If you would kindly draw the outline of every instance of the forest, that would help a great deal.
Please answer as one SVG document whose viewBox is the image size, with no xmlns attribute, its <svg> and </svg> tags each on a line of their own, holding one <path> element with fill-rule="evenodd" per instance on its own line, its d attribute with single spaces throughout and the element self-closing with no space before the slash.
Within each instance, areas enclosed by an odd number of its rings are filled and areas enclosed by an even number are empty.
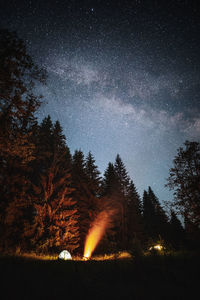
<svg viewBox="0 0 200 300">
<path fill-rule="evenodd" d="M 31 252 L 38 254 L 54 254 L 66 249 L 73 255 L 83 255 L 84 245 L 88 232 L 97 216 L 104 211 L 110 212 L 109 222 L 104 235 L 95 251 L 96 254 L 115 253 L 122 251 L 128 251 L 134 256 L 140 256 L 159 243 L 165 251 L 198 251 L 200 247 L 200 143 L 196 141 L 186 141 L 184 145 L 177 150 L 177 154 L 172 163 L 166 186 L 175 192 L 170 205 L 170 211 L 165 208 L 149 185 L 141 196 L 137 193 L 137 188 L 127 172 L 126 167 L 118 153 L 114 162 L 109 162 L 103 175 L 101 175 L 96 164 L 94 155 L 90 152 L 85 154 L 79 149 L 71 153 L 59 121 L 53 122 L 50 115 L 45 117 L 39 123 L 36 114 L 45 96 L 38 95 L 35 89 L 36 83 L 45 84 L 48 75 L 45 70 L 36 65 L 27 53 L 25 43 L 14 33 L 4 29 L 0 29 L 0 198 L 0 253 L 5 254 L 21 254 Z"/>
</svg>

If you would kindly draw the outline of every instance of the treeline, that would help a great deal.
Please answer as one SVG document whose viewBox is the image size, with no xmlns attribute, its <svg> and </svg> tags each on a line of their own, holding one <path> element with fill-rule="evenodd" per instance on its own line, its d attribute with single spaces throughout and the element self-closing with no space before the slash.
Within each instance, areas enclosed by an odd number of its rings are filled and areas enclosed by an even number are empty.
<svg viewBox="0 0 200 300">
<path fill-rule="evenodd" d="M 129 177 L 125 167 L 118 154 L 114 164 L 109 163 L 102 179 L 93 156 L 90 152 L 85 158 L 82 151 L 77 149 L 72 156 L 67 145 L 59 122 L 52 123 L 49 115 L 39 124 L 35 123 L 31 129 L 32 153 L 32 159 L 27 161 L 23 154 L 20 158 L 15 155 L 3 158 L 3 166 L 1 195 L 4 205 L 1 218 L 2 222 L 1 243 L 3 252 L 17 249 L 21 251 L 32 251 L 46 253 L 59 251 L 66 248 L 72 253 L 82 253 L 87 233 L 95 218 L 102 210 L 114 210 L 110 225 L 99 247 L 100 252 L 118 251 L 124 249 L 134 251 L 147 247 L 161 239 L 166 242 L 170 243 L 175 247 L 180 247 L 183 240 L 183 229 L 179 221 L 173 213 L 170 221 L 151 188 L 144 192 L 142 201 L 133 182 Z"/>
<path fill-rule="evenodd" d="M 150 186 L 141 199 L 133 182 L 127 172 L 121 157 L 117 154 L 114 164 L 110 162 L 102 178 L 93 156 L 89 151 L 86 158 L 80 149 L 71 154 L 61 127 L 59 121 L 53 123 L 50 116 L 45 117 L 39 125 L 35 115 L 41 101 L 41 96 L 36 94 L 34 87 L 38 83 L 45 84 L 46 72 L 35 65 L 31 58 L 27 53 L 24 43 L 15 34 L 1 28 L 0 33 L 0 199 L 0 248 L 2 252 L 33 251 L 40 253 L 58 252 L 63 249 L 67 249 L 72 253 L 82 254 L 86 236 L 97 215 L 104 210 L 113 212 L 108 228 L 96 251 L 103 252 L 117 251 L 126 249 L 136 253 L 160 241 L 169 245 L 175 249 L 183 247 L 185 236 L 184 229 L 174 211 L 168 216 Z M 186 220 L 190 220 L 188 213 Z"/>
</svg>

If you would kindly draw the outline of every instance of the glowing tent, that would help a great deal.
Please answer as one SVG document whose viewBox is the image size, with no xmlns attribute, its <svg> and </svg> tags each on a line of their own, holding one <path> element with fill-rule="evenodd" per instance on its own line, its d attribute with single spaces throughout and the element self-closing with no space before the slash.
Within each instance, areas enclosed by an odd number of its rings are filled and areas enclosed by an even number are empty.
<svg viewBox="0 0 200 300">
<path fill-rule="evenodd" d="M 68 260 L 72 260 L 72 256 L 71 255 L 67 250 L 63 250 L 59 255 L 59 259 Z"/>
</svg>

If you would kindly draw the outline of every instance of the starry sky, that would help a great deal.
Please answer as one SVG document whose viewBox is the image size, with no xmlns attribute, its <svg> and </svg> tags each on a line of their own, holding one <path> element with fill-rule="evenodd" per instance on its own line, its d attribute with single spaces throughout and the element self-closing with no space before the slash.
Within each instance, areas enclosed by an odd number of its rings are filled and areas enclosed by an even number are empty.
<svg viewBox="0 0 200 300">
<path fill-rule="evenodd" d="M 0 0 L 0 26 L 15 31 L 26 43 L 28 51 L 39 66 L 45 67 L 48 73 L 47 85 L 44 87 L 37 85 L 36 90 L 44 95 L 43 103 L 38 113 L 39 120 L 50 114 L 54 122 L 57 118 L 62 126 L 72 153 L 76 149 L 81 149 L 86 154 L 91 151 L 101 172 L 105 170 L 109 161 L 114 162 L 117 153 L 119 153 L 141 196 L 144 190 L 150 185 L 155 193 L 161 201 L 173 199 L 172 193 L 164 186 L 174 157 L 186 139 L 200 141 L 200 12 L 197 1 L 175 1 L 135 1 L 66 1 L 62 0 L 46 1 Z"/>
</svg>

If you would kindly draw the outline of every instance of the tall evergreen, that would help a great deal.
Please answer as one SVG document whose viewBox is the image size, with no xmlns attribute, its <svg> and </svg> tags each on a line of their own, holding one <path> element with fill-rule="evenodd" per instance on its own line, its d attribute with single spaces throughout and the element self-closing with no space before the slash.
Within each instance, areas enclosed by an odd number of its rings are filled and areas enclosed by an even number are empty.
<svg viewBox="0 0 200 300">
<path fill-rule="evenodd" d="M 128 205 L 127 198 L 129 183 L 129 178 L 124 164 L 119 154 L 117 154 L 115 161 L 114 167 L 116 176 L 117 177 L 118 187 L 118 201 L 120 213 L 119 235 L 119 237 L 118 235 L 119 243 L 120 248 L 125 249 L 127 248 L 128 238 L 127 240 L 128 232 L 128 218 L 127 220 L 128 214 Z"/>
<path fill-rule="evenodd" d="M 114 167 L 115 171 L 117 177 L 120 190 L 123 195 L 126 196 L 128 188 L 129 182 L 129 177 L 124 164 L 119 154 L 117 154 L 115 161 Z"/>
<path fill-rule="evenodd" d="M 71 186 L 71 173 L 70 175 L 71 158 L 69 150 L 65 142 L 65 138 L 62 132 L 62 129 L 58 121 L 53 125 L 50 116 L 49 116 L 43 120 L 43 121 L 39 127 L 38 132 L 38 159 L 35 170 L 38 176 L 38 180 L 35 180 L 33 185 L 31 198 L 34 200 L 34 219 L 32 224 L 26 224 L 25 237 L 31 241 L 31 246 L 33 246 L 39 251 L 47 252 L 48 251 L 59 251 L 64 248 L 66 248 L 72 252 L 76 251 L 79 245 L 78 217 L 75 199 L 72 199 L 72 193 L 74 190 Z"/>
<path fill-rule="evenodd" d="M 89 187 L 90 190 L 94 196 L 99 196 L 100 190 L 100 181 L 101 183 L 100 173 L 96 164 L 95 165 L 95 160 L 91 152 L 89 152 L 86 158 L 85 170 Z"/>
<path fill-rule="evenodd" d="M 172 190 L 174 190 L 174 197 L 172 205 L 176 208 L 185 220 L 185 228 L 187 235 L 188 243 L 193 244 L 193 248 L 195 247 L 200 249 L 200 229 L 200 183 L 200 143 L 196 141 L 185 141 L 184 148 L 180 147 L 177 152 L 177 154 L 174 159 L 172 168 L 170 168 L 167 186 Z"/>
<path fill-rule="evenodd" d="M 23 226 L 23 217 L 26 217 L 29 204 L 27 199 L 27 195 L 30 187 L 30 180 L 29 176 L 30 166 L 30 162 L 35 159 L 34 152 L 35 145 L 32 141 L 33 128 L 36 124 L 35 114 L 40 104 L 40 96 L 35 93 L 34 88 L 36 82 L 44 83 L 45 79 L 45 72 L 36 65 L 28 54 L 24 43 L 16 34 L 0 28 L 0 123 L 0 192 L 1 196 L 0 209 L 0 226 L 1 244 L 4 250 L 17 247 L 20 243 L 20 238 Z"/>
<path fill-rule="evenodd" d="M 169 228 L 168 218 L 158 199 L 155 195 L 150 186 L 148 189 L 148 194 L 154 206 L 155 210 L 155 224 L 156 228 L 155 229 L 155 233 L 162 238 L 166 240 L 168 240 L 168 236 Z"/>
<path fill-rule="evenodd" d="M 34 115 L 40 104 L 40 96 L 34 93 L 35 82 L 40 82 L 44 83 L 45 79 L 45 72 L 36 65 L 34 63 L 32 59 L 28 54 L 24 43 L 16 34 L 3 29 L 0 29 L 0 90 L 0 150 L 0 156 L 8 157 L 16 157 L 20 158 L 25 162 L 31 159 L 31 146 L 28 141 L 31 134 L 31 128 L 35 121 L 36 120 Z"/>
<path fill-rule="evenodd" d="M 138 194 L 135 186 L 133 182 L 134 181 L 130 181 L 128 189 L 127 200 L 127 242 L 128 240 L 127 246 L 128 248 L 132 248 L 136 245 L 133 244 L 137 241 L 141 243 L 144 239 L 144 229 L 142 215 L 142 205 L 139 194 Z"/>
<path fill-rule="evenodd" d="M 147 237 L 151 237 L 152 239 L 156 239 L 157 237 L 155 233 L 156 232 L 155 215 L 155 208 L 149 196 L 147 191 L 145 190 L 144 189 L 143 198 L 143 215 L 145 234 L 146 232 Z"/>
<path fill-rule="evenodd" d="M 119 187 L 117 177 L 114 166 L 110 161 L 108 164 L 108 166 L 106 170 L 105 170 L 102 182 L 101 191 L 101 195 L 104 196 L 110 197 L 116 194 L 117 194 L 118 188 Z"/>
<path fill-rule="evenodd" d="M 77 207 L 79 216 L 78 223 L 80 235 L 80 244 L 79 251 L 82 255 L 86 237 L 89 229 L 95 217 L 95 210 L 96 208 L 95 197 L 90 188 L 86 172 L 86 164 L 82 150 L 76 150 L 73 156 L 72 161 L 72 185 L 75 189 L 72 196 L 77 202 Z"/>
<path fill-rule="evenodd" d="M 167 216 L 158 199 L 155 195 L 151 188 L 152 187 L 148 187 L 148 192 L 144 191 L 143 198 L 143 215 L 145 231 L 147 235 L 147 237 L 149 237 L 156 242 L 157 240 L 161 239 L 168 240 L 169 236 L 169 225 Z"/>
<path fill-rule="evenodd" d="M 111 244 L 117 249 L 126 249 L 128 244 L 128 202 L 129 182 L 129 178 L 125 167 L 119 154 L 116 157 L 115 164 L 109 163 L 107 168 L 104 174 L 102 185 L 102 194 L 103 198 L 102 201 L 107 203 L 115 209 L 115 218 L 113 218 L 113 225 L 107 235 L 110 240 Z"/>
<path fill-rule="evenodd" d="M 184 247 L 185 241 L 185 234 L 184 229 L 181 223 L 176 214 L 173 210 L 171 210 L 170 215 L 170 228 L 171 226 L 170 235 L 170 242 L 172 245 L 174 249 L 179 250 L 179 249 Z"/>
</svg>

